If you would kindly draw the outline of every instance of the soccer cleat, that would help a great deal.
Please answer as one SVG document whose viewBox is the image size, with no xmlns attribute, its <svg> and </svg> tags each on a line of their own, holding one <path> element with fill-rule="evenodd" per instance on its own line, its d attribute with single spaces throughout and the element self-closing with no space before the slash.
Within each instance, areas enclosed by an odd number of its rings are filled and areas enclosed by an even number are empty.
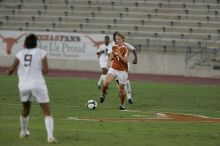
<svg viewBox="0 0 220 146">
<path fill-rule="evenodd" d="M 47 142 L 48 140 L 48 143 L 53 144 L 55 144 L 59 142 L 54 138 L 48 138 Z"/>
<path fill-rule="evenodd" d="M 128 101 L 129 104 L 132 104 L 133 102 L 132 98 L 129 98 Z"/>
<path fill-rule="evenodd" d="M 120 103 L 119 109 L 121 110 L 125 110 L 125 106 L 121 104 Z"/>
<path fill-rule="evenodd" d="M 105 96 L 100 96 L 100 103 L 103 103 L 105 99 Z"/>
<path fill-rule="evenodd" d="M 26 138 L 30 136 L 30 132 L 28 131 L 24 132 L 21 132 L 19 136 L 21 138 Z"/>
</svg>

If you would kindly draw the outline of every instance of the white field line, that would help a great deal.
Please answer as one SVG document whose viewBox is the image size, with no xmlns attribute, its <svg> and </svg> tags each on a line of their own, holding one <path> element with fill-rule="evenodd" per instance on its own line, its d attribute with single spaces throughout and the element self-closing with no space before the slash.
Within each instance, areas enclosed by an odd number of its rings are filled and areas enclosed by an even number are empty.
<svg viewBox="0 0 220 146">
<path fill-rule="evenodd" d="M 130 115 L 134 117 L 146 118 L 148 117 L 144 115 Z"/>
<path fill-rule="evenodd" d="M 155 113 L 160 120 L 161 118 L 164 119 L 165 117 L 165 119 L 170 117 L 168 116 L 164 113 Z"/>
<path fill-rule="evenodd" d="M 93 118 L 89 119 L 90 118 L 85 119 L 81 119 L 78 117 L 67 117 L 67 120 L 71 120 L 82 121 L 98 121 L 98 119 L 91 119 Z"/>
<path fill-rule="evenodd" d="M 145 115 L 132 115 L 130 116 L 138 117 L 137 120 L 142 120 L 142 119 L 146 120 L 161 119 L 161 120 L 164 119 L 173 119 L 171 118 L 165 114 L 163 113 L 154 113 L 158 116 L 156 117 L 154 117 L 150 118 Z M 67 120 L 83 121 L 94 121 L 96 122 L 102 120 L 103 119 L 98 118 L 88 118 L 90 117 L 86 118 L 74 117 L 67 117 Z M 125 121 L 130 118 L 124 118 L 126 119 Z M 121 121 L 123 121 L 123 118 L 121 118 Z M 106 119 L 104 118 L 103 118 L 104 121 Z M 113 119 L 114 121 L 114 118 L 110 118 Z M 115 119 L 117 119 L 116 117 Z"/>
<path fill-rule="evenodd" d="M 167 112 L 172 111 L 183 111 L 194 112 L 198 112 L 195 110 L 190 110 L 184 109 L 186 110 L 182 109 L 181 110 L 175 109 L 151 109 L 151 111 L 147 111 L 133 110 L 122 110 L 122 112 L 144 112 L 151 113 L 157 111 L 169 111 Z M 71 108 L 76 108 L 87 107 L 83 105 L 71 105 L 73 106 L 66 105 L 62 106 L 58 105 L 53 105 L 55 104 L 51 105 L 54 107 L 58 107 Z M 18 103 L 0 103 L 0 105 L 21 105 L 21 104 L 18 100 Z M 113 107 L 105 107 L 107 110 L 107 108 L 114 109 Z M 220 109 L 219 111 L 212 111 L 216 113 L 217 112 L 217 113 L 220 112 Z M 36 102 L 32 102 L 35 103 L 32 105 L 36 105 L 34 104 L 38 105 Z"/>
<path fill-rule="evenodd" d="M 170 117 L 165 117 L 167 116 L 163 113 L 160 113 L 154 112 L 158 110 L 159 111 L 166 111 L 170 113 L 173 113 L 168 111 L 181 111 L 196 112 L 195 110 L 185 110 L 169 109 L 151 109 L 151 111 L 147 111 L 131 110 L 124 110 L 121 112 L 126 112 L 141 113 L 155 113 L 157 116 L 157 118 L 168 118 Z M 79 110 L 77 109 L 83 107 L 82 105 L 78 105 L 68 106 L 64 105 L 66 106 L 52 106 L 55 107 L 69 108 L 73 108 L 70 110 Z M 172 114 L 177 114 L 188 115 L 197 117 L 206 118 L 211 118 L 211 117 L 200 115 L 192 114 L 178 113 L 174 113 Z M 21 103 L 0 103 L 0 105 L 15 106 L 21 106 Z M 11 118 L 13 117 L 0 116 L 0 117 L 5 118 Z M 220 112 L 220 111 L 212 111 L 216 113 Z M 138 117 L 138 116 L 141 117 L 141 115 L 136 116 L 138 115 L 135 116 Z M 220 118 L 213 118 L 216 119 L 220 119 Z M 36 104 L 37 107 L 39 105 L 37 104 Z M 33 106 L 35 106 L 35 105 L 34 103 Z M 150 118 L 153 119 L 155 118 Z"/>
</svg>

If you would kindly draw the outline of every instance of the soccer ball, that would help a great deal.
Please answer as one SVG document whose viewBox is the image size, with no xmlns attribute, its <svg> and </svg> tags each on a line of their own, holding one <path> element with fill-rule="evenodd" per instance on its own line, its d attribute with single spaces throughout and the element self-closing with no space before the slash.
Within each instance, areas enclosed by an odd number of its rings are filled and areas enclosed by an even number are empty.
<svg viewBox="0 0 220 146">
<path fill-rule="evenodd" d="M 96 109 L 97 105 L 97 102 L 95 100 L 91 99 L 89 100 L 88 101 L 86 105 L 88 109 L 92 110 Z"/>
</svg>

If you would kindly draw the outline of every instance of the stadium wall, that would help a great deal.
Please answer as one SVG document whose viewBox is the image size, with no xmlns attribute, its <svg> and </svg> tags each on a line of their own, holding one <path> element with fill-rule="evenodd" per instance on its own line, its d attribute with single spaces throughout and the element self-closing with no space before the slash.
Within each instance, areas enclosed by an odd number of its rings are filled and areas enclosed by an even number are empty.
<svg viewBox="0 0 220 146">
<path fill-rule="evenodd" d="M 219 78 L 219 72 L 206 69 L 199 69 L 201 68 L 193 69 L 188 69 L 186 68 L 184 54 L 168 54 L 142 51 L 142 52 L 138 54 L 138 64 L 136 65 L 131 64 L 130 68 L 130 72 L 133 73 L 149 74 L 166 75 L 186 76 L 197 77 L 202 77 Z M 49 57 L 49 66 L 51 69 L 70 70 L 91 71 L 101 71 L 98 64 L 98 60 L 81 60 L 59 59 L 50 59 Z M 0 59 L 0 66 L 5 67 L 9 66 L 13 61 L 14 56 L 1 56 Z"/>
<path fill-rule="evenodd" d="M 96 54 L 96 48 L 92 42 L 88 40 L 88 35 L 83 34 L 49 33 L 45 34 L 45 32 L 34 32 L 42 37 L 41 44 L 48 53 L 49 67 L 52 69 L 69 70 L 92 71 L 102 71 L 99 67 L 98 60 Z M 154 52 L 150 52 L 145 50 L 147 49 L 142 49 L 141 52 L 138 52 L 138 64 L 136 65 L 130 64 L 130 72 L 133 73 L 149 74 L 166 75 L 190 76 L 197 77 L 219 77 L 219 71 L 216 71 L 209 68 L 199 68 L 190 69 L 186 66 L 185 57 L 185 53 L 174 53 Z M 14 45 L 11 55 L 6 53 L 6 43 L 0 42 L 0 66 L 3 67 L 9 66 L 12 62 L 15 55 L 23 45 L 24 37 L 22 41 L 21 39 L 18 44 Z M 12 35 L 14 38 L 28 32 L 20 32 L 2 31 L 1 34 L 6 39 L 12 38 Z M 103 40 L 104 35 L 94 35 L 88 34 L 93 38 L 97 40 Z M 73 48 L 68 48 L 75 45 L 75 48 L 84 47 L 84 52 L 73 52 L 76 50 Z M 71 42 L 69 38 L 79 38 L 80 42 Z M 130 63 L 134 57 L 131 52 Z M 50 48 L 52 41 L 54 46 L 55 47 Z M 67 48 L 62 47 L 64 46 L 68 46 Z M 48 41 L 48 34 L 50 39 Z M 53 38 L 56 38 L 55 42 Z M 58 39 L 61 38 L 62 40 Z"/>
</svg>

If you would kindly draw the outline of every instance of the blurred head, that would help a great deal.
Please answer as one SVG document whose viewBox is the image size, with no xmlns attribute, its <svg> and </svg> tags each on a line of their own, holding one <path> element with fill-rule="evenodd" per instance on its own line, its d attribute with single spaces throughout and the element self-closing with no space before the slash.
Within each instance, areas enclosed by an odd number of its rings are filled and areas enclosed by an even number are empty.
<svg viewBox="0 0 220 146">
<path fill-rule="evenodd" d="M 124 44 L 125 38 L 126 37 L 122 34 L 118 33 L 116 35 L 116 44 L 120 46 Z"/>
<path fill-rule="evenodd" d="M 37 44 L 37 40 L 38 40 L 37 36 L 33 34 L 28 35 L 25 39 L 24 43 L 24 47 L 29 49 L 36 48 Z"/>
<path fill-rule="evenodd" d="M 105 45 L 108 45 L 110 41 L 110 37 L 109 36 L 105 36 L 104 40 L 105 38 Z"/>
<path fill-rule="evenodd" d="M 113 33 L 113 41 L 116 42 L 116 34 L 120 32 L 116 31 L 117 32 Z"/>
</svg>

